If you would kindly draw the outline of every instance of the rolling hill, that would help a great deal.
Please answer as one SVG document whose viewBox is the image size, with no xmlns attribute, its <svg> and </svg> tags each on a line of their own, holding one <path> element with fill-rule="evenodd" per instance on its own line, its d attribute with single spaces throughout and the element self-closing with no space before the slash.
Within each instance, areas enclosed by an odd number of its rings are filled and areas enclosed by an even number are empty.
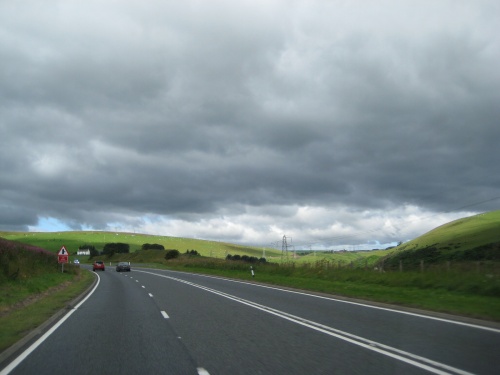
<svg viewBox="0 0 500 375">
<path fill-rule="evenodd" d="M 214 241 L 165 236 L 149 235 L 133 233 L 90 231 L 66 231 L 64 232 L 0 232 L 0 237 L 11 240 L 39 247 L 57 253 L 63 245 L 71 254 L 75 254 L 80 246 L 87 245 L 92 245 L 98 250 L 102 250 L 106 243 L 125 243 L 129 244 L 131 253 L 141 249 L 141 246 L 146 243 L 163 245 L 165 249 L 175 249 L 182 253 L 188 250 L 196 250 L 200 255 L 217 258 L 225 258 L 227 254 L 235 254 L 261 257 L 264 249 L 260 247 L 254 247 Z M 280 256 L 281 252 L 270 248 L 265 248 L 266 257 Z"/>
<path fill-rule="evenodd" d="M 434 229 L 415 239 L 398 246 L 396 250 L 405 250 L 436 246 L 439 248 L 451 248 L 463 250 L 472 249 L 481 246 L 500 241 L 500 210 L 476 215 L 459 219 L 443 225 Z"/>
<path fill-rule="evenodd" d="M 434 263 L 448 261 L 500 261 L 500 211 L 493 211 L 455 220 L 436 228 L 417 238 L 400 245 L 392 250 L 384 259 L 385 264 L 392 264 L 401 261 L 407 264 L 414 264 L 422 260 L 428 263 Z"/>
<path fill-rule="evenodd" d="M 443 225 L 397 247 L 389 250 L 359 251 L 341 253 L 337 252 L 332 254 L 319 251 L 305 256 L 291 257 L 285 261 L 304 263 L 313 263 L 323 260 L 340 265 L 352 265 L 357 268 L 375 265 L 383 260 L 386 266 L 396 266 L 401 260 L 406 265 L 415 265 L 423 259 L 427 264 L 448 261 L 458 261 L 485 260 L 500 261 L 500 210 L 459 219 Z M 271 262 L 281 262 L 281 251 L 271 248 L 254 247 L 214 241 L 165 236 L 149 235 L 133 233 L 89 231 L 69 231 L 65 232 L 0 232 L 0 237 L 40 247 L 56 253 L 64 245 L 72 255 L 83 245 L 92 245 L 100 251 L 106 243 L 129 243 L 131 253 L 135 253 L 144 243 L 161 244 L 167 249 L 175 249 L 182 253 L 188 250 L 195 250 L 202 256 L 223 259 L 229 254 L 247 255 L 259 258 L 264 255 Z"/>
</svg>

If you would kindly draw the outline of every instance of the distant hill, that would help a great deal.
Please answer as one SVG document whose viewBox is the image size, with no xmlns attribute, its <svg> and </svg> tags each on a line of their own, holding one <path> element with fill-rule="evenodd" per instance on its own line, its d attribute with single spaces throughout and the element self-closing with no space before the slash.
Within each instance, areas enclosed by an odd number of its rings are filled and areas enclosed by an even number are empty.
<svg viewBox="0 0 500 375">
<path fill-rule="evenodd" d="M 384 259 L 385 265 L 393 265 L 401 260 L 406 264 L 414 264 L 423 260 L 427 263 L 434 263 L 448 261 L 500 261 L 500 211 L 493 211 L 469 217 L 462 218 L 443 225 L 432 230 L 417 238 L 396 247 Z"/>
<path fill-rule="evenodd" d="M 106 243 L 124 243 L 129 244 L 131 253 L 141 249 L 142 244 L 158 244 L 163 245 L 165 249 L 175 249 L 182 253 L 186 252 L 186 250 L 196 250 L 200 255 L 218 258 L 225 258 L 227 254 L 236 255 L 234 254 L 252 256 L 260 258 L 263 253 L 263 248 L 259 247 L 246 246 L 222 242 L 166 236 L 149 235 L 133 233 L 89 231 L 67 231 L 63 232 L 0 232 L 0 237 L 11 240 L 39 247 L 54 252 L 58 252 L 63 244 L 71 254 L 75 254 L 80 246 L 87 245 L 93 245 L 97 250 L 101 251 Z M 272 248 L 265 248 L 266 257 L 278 256 L 282 253 Z"/>
</svg>

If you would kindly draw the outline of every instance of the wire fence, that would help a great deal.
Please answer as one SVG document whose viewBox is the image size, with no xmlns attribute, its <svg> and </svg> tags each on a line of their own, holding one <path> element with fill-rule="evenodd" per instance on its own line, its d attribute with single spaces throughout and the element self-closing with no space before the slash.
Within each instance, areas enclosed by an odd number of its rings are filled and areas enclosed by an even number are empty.
<svg viewBox="0 0 500 375">
<path fill-rule="evenodd" d="M 490 261 L 448 261 L 436 263 L 424 260 L 420 260 L 409 262 L 405 262 L 400 260 L 396 262 L 386 262 L 382 260 L 374 264 L 366 260 L 347 261 L 343 260 L 331 260 L 324 259 L 313 262 L 306 263 L 288 262 L 280 263 L 280 267 L 302 268 L 303 269 L 344 270 L 348 269 L 381 272 L 451 272 L 478 273 L 488 273 L 496 275 L 500 275 L 500 262 Z"/>
</svg>

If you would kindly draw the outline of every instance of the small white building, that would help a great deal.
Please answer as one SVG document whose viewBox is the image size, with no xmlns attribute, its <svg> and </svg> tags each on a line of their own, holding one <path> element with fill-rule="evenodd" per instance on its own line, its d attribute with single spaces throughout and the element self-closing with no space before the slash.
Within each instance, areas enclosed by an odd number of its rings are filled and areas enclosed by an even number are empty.
<svg viewBox="0 0 500 375">
<path fill-rule="evenodd" d="M 77 255 L 91 256 L 90 255 L 90 250 L 88 249 L 80 249 L 77 251 Z"/>
</svg>

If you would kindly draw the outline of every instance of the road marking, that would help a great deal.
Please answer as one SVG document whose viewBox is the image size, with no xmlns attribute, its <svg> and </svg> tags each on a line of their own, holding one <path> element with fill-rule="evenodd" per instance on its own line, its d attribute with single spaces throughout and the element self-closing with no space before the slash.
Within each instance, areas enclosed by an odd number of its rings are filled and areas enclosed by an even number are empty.
<svg viewBox="0 0 500 375">
<path fill-rule="evenodd" d="M 204 275 L 196 275 L 196 276 L 228 281 L 230 282 L 244 284 L 257 287 L 274 290 L 316 298 L 328 300 L 346 304 L 349 304 L 379 310 L 387 311 L 405 315 L 414 316 L 420 318 L 432 320 L 474 328 L 493 332 L 500 333 L 500 329 L 469 323 L 458 321 L 427 315 L 384 307 L 366 304 L 324 296 L 280 288 L 266 285 L 258 284 L 237 280 L 214 276 Z M 193 275 L 186 272 L 178 271 L 168 271 L 170 272 L 184 274 Z M 148 272 L 146 271 L 137 271 L 140 272 Z"/>
<path fill-rule="evenodd" d="M 166 319 L 170 319 L 169 318 L 168 314 L 164 311 L 161 311 L 162 316 Z"/>
<path fill-rule="evenodd" d="M 152 297 L 154 296 L 150 293 L 148 293 L 150 297 Z"/>
<path fill-rule="evenodd" d="M 13 370 L 28 356 L 39 346 L 60 326 L 94 293 L 98 286 L 100 282 L 100 277 L 94 272 L 97 277 L 97 283 L 87 296 L 64 316 L 53 326 L 43 335 L 14 360 L 10 364 L 0 371 L 0 375 L 7 375 Z"/>
<path fill-rule="evenodd" d="M 210 375 L 208 371 L 201 367 L 199 367 L 198 369 L 197 367 L 198 374 L 201 375 Z"/>
<path fill-rule="evenodd" d="M 136 280 L 134 281 L 138 282 L 140 281 Z"/>
<path fill-rule="evenodd" d="M 144 284 L 143 286 L 142 284 L 142 288 L 145 288 Z"/>
<path fill-rule="evenodd" d="M 392 358 L 423 369 L 432 373 L 440 375 L 458 374 L 459 375 L 472 375 L 472 373 L 423 357 L 386 345 L 343 331 L 303 318 L 263 305 L 226 293 L 198 284 L 170 276 L 144 271 L 138 271 L 165 278 L 186 284 L 206 291 L 274 315 L 284 319 L 340 339 L 350 343 Z"/>
</svg>

